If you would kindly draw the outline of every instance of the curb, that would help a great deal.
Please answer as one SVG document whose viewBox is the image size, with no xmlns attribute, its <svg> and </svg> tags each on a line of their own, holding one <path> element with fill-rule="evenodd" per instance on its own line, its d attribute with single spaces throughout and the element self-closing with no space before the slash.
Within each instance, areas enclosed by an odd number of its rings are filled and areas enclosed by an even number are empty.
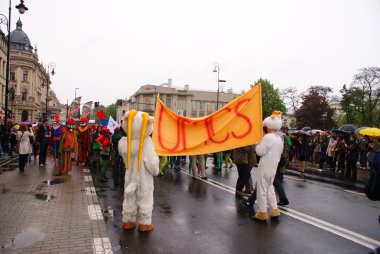
<svg viewBox="0 0 380 254">
<path fill-rule="evenodd" d="M 364 182 L 360 181 L 352 182 L 331 178 L 324 176 L 313 175 L 313 171 L 305 169 L 304 178 L 307 179 L 311 180 L 325 183 L 332 184 L 348 189 L 363 192 L 364 190 Z M 300 172 L 297 168 L 291 167 L 292 168 L 287 168 L 285 172 L 285 175 L 297 176 L 298 177 L 300 176 Z"/>
</svg>

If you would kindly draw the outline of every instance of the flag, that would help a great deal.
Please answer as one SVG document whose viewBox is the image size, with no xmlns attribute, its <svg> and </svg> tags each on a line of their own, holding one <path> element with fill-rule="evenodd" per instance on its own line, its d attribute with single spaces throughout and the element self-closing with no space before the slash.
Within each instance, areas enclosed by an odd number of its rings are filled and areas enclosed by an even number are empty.
<svg viewBox="0 0 380 254">
<path fill-rule="evenodd" d="M 103 110 L 98 110 L 97 113 L 98 118 L 100 121 L 102 125 L 103 126 L 107 126 L 108 124 L 108 119 L 106 119 L 106 116 Z"/>
<path fill-rule="evenodd" d="M 81 97 L 78 97 L 74 99 L 70 106 L 69 111 L 69 116 L 70 118 L 79 119 L 80 117 L 80 105 Z"/>
<path fill-rule="evenodd" d="M 90 101 L 88 102 L 87 102 L 83 105 L 82 110 L 82 117 L 84 117 L 88 119 L 89 119 L 92 111 L 92 103 L 94 102 Z"/>
<path fill-rule="evenodd" d="M 163 104 L 157 95 L 157 100 L 154 123 L 153 137 L 156 153 L 163 156 L 190 155 L 195 155 L 213 153 L 228 150 L 253 144 L 262 138 L 263 134 L 262 121 L 262 105 L 261 84 L 258 84 L 248 91 L 230 102 L 218 111 L 210 115 L 199 118 L 189 118 L 178 115 Z"/>
<path fill-rule="evenodd" d="M 115 121 L 114 120 L 112 117 L 113 116 L 110 116 L 108 122 L 107 127 L 113 135 L 115 129 L 118 127 L 118 123 Z"/>
</svg>

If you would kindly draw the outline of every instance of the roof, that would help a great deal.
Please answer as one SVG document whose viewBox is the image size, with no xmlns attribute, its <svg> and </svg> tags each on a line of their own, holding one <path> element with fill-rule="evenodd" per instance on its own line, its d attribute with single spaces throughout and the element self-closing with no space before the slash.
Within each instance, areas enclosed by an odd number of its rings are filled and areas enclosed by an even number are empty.
<svg viewBox="0 0 380 254">
<path fill-rule="evenodd" d="M 22 25 L 23 25 L 20 19 L 20 17 L 16 24 L 16 29 L 12 31 L 10 35 L 11 43 L 11 49 L 15 49 L 25 51 L 32 52 L 33 46 L 32 48 L 30 40 L 28 36 L 22 29 Z"/>
</svg>

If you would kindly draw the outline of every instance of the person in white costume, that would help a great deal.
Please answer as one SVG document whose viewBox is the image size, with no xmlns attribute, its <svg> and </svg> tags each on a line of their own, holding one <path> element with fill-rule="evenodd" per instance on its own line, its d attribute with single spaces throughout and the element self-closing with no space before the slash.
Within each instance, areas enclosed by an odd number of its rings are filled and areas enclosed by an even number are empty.
<svg viewBox="0 0 380 254">
<path fill-rule="evenodd" d="M 264 119 L 263 126 L 267 127 L 268 132 L 256 147 L 256 152 L 260 157 L 260 161 L 258 167 L 256 176 L 257 188 L 257 201 L 258 207 L 256 213 L 252 218 L 253 220 L 264 221 L 268 220 L 267 207 L 269 203 L 270 215 L 273 218 L 278 218 L 280 214 L 277 204 L 273 183 L 280 158 L 283 151 L 283 140 L 278 132 L 282 126 L 281 113 L 280 111 L 274 111 L 271 116 Z"/>
<path fill-rule="evenodd" d="M 149 231 L 153 230 L 152 218 L 153 202 L 153 195 L 154 187 L 153 176 L 157 176 L 159 172 L 159 158 L 156 154 L 153 141 L 150 136 L 153 129 L 153 118 L 146 113 L 141 111 L 131 110 L 126 113 L 123 117 L 123 125 L 122 127 L 128 136 L 119 140 L 118 147 L 119 153 L 124 159 L 126 168 L 125 177 L 123 209 L 122 213 L 123 215 L 123 229 L 134 229 L 138 221 L 138 231 Z"/>
</svg>

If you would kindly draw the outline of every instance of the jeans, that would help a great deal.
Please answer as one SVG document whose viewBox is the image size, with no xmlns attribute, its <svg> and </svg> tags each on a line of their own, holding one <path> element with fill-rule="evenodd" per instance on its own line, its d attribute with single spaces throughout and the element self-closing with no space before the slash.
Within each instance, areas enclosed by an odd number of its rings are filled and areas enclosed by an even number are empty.
<svg viewBox="0 0 380 254">
<path fill-rule="evenodd" d="M 115 149 L 114 152 L 114 160 L 113 175 L 114 187 L 120 186 L 119 185 L 119 184 L 124 182 L 125 171 L 124 164 L 122 160 L 122 158 L 119 154 L 117 149 Z"/>
<path fill-rule="evenodd" d="M 236 191 L 242 191 L 245 185 L 251 176 L 250 172 L 251 170 L 251 168 L 247 165 L 249 164 L 237 164 L 238 176 L 237 182 L 236 185 Z"/>
<path fill-rule="evenodd" d="M 39 162 L 40 166 L 41 164 L 45 164 L 46 163 L 46 159 L 48 144 L 47 139 L 44 139 L 44 140 L 40 142 L 39 160 Z"/>
<path fill-rule="evenodd" d="M 23 172 L 26 164 L 27 163 L 28 155 L 29 154 L 19 154 L 19 166 L 20 172 Z"/>
<path fill-rule="evenodd" d="M 367 165 L 367 151 L 361 151 L 360 154 L 360 166 L 365 168 Z"/>
</svg>

